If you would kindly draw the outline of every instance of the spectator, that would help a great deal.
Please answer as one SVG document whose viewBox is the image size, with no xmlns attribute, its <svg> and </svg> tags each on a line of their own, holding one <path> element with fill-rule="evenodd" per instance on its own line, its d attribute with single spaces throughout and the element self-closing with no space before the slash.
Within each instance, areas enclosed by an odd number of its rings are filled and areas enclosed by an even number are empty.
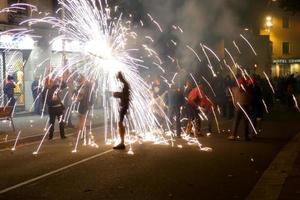
<svg viewBox="0 0 300 200">
<path fill-rule="evenodd" d="M 35 79 L 31 85 L 31 89 L 34 102 L 34 113 L 39 114 L 41 114 L 41 103 L 40 98 L 41 100 L 40 95 L 41 91 L 40 82 L 40 78 L 39 76 L 35 76 Z"/>
<path fill-rule="evenodd" d="M 244 128 L 245 140 L 247 141 L 251 140 L 249 136 L 249 122 L 244 112 L 244 110 L 248 116 L 250 114 L 249 109 L 250 109 L 251 97 L 250 91 L 248 89 L 246 81 L 242 76 L 240 79 L 239 77 L 239 86 L 236 86 L 232 88 L 233 95 L 235 103 L 235 113 L 232 132 L 233 131 L 232 135 L 227 138 L 230 140 L 236 140 L 238 139 L 237 134 L 238 128 L 240 124 L 240 121 L 243 120 L 244 122 Z M 237 105 L 239 104 L 240 106 Z"/>
<path fill-rule="evenodd" d="M 78 81 L 79 85 L 77 98 L 77 102 L 79 102 L 79 106 L 78 110 L 80 118 L 79 121 L 79 132 L 80 130 L 82 134 L 85 130 L 86 120 L 87 122 L 90 111 L 92 103 L 92 85 L 88 80 L 87 81 L 83 75 L 80 75 Z"/>
<path fill-rule="evenodd" d="M 48 107 L 49 119 L 50 117 L 49 123 L 50 127 L 49 132 L 49 140 L 53 139 L 53 137 L 55 122 L 56 118 L 57 118 L 59 122 L 60 134 L 61 139 L 65 139 L 66 138 L 64 130 L 64 123 L 63 119 L 64 111 L 64 106 L 61 101 L 59 94 L 61 90 L 65 87 L 65 83 L 61 84 L 59 80 L 50 78 L 49 77 L 46 81 L 44 90 L 43 91 L 42 95 L 43 103 L 45 100 Z"/>
<path fill-rule="evenodd" d="M 8 105 L 9 106 L 10 106 L 14 107 L 16 102 L 14 95 L 14 89 L 16 86 L 13 80 L 13 77 L 10 75 L 8 75 L 7 78 L 6 82 L 5 80 L 4 93 L 7 99 Z"/>
<path fill-rule="evenodd" d="M 173 127 L 174 127 L 174 124 L 176 128 L 176 133 L 177 137 L 180 137 L 181 135 L 181 121 L 180 123 L 181 117 L 181 109 L 184 104 L 184 99 L 183 92 L 177 87 L 173 84 L 168 92 L 168 114 L 169 120 L 170 120 Z M 174 123 L 174 116 L 175 118 L 176 125 Z"/>
<path fill-rule="evenodd" d="M 251 115 L 250 117 L 255 128 L 257 128 L 257 125 L 260 124 L 261 121 L 263 117 L 263 97 L 261 89 L 259 84 L 255 77 L 251 77 L 253 78 L 249 79 L 248 83 L 252 98 L 251 99 L 251 103 L 250 107 L 251 111 L 250 110 Z"/>
</svg>

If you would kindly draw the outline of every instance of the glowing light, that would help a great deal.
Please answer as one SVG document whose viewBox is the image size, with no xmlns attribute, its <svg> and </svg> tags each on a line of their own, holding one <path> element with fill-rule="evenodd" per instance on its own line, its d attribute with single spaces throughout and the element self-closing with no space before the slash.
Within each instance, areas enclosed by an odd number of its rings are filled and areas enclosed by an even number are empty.
<svg viewBox="0 0 300 200">
<path fill-rule="evenodd" d="M 33 152 L 33 155 L 37 155 L 38 154 L 43 142 L 44 142 L 45 139 L 50 130 L 51 126 L 52 128 L 52 123 L 48 128 L 43 137 L 36 151 Z"/>
<path fill-rule="evenodd" d="M 239 107 L 241 109 L 248 120 L 253 130 L 256 135 L 258 134 L 250 118 L 247 113 L 240 104 L 238 101 L 237 104 Z"/>
<path fill-rule="evenodd" d="M 10 150 L 15 151 L 18 140 L 21 133 L 21 130 L 20 130 L 17 135 L 13 148 Z"/>
<path fill-rule="evenodd" d="M 295 105 L 295 107 L 300 113 L 300 111 L 297 100 L 294 94 L 293 95 L 292 94 Z"/>
</svg>

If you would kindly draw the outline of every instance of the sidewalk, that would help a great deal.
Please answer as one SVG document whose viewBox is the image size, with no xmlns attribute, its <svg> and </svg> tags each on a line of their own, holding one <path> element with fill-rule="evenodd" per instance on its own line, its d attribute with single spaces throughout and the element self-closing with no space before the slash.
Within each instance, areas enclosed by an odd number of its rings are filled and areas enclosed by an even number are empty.
<svg viewBox="0 0 300 200">
<path fill-rule="evenodd" d="M 278 200 L 276 199 L 285 200 L 300 200 L 300 153 L 299 155 L 300 147 L 300 133 L 299 133 L 291 139 L 286 145 L 277 155 L 268 168 L 261 177 L 249 195 L 247 200 Z"/>
<path fill-rule="evenodd" d="M 21 140 L 25 138 L 33 137 L 42 135 L 44 134 L 44 130 L 48 119 L 48 115 L 46 115 L 42 117 L 39 115 L 24 115 L 20 116 L 16 115 L 13 120 L 15 127 L 15 132 L 12 131 L 12 127 L 11 126 L 10 121 L 0 121 L 0 144 L 2 143 L 6 143 L 10 141 L 15 140 L 19 132 L 20 130 L 21 132 L 19 139 Z M 99 126 L 104 123 L 103 122 L 103 110 L 94 110 L 94 117 L 92 120 L 92 126 Z M 72 123 L 76 126 L 78 123 L 78 114 L 74 113 L 72 115 Z M 55 129 L 57 132 L 58 128 L 58 123 L 56 120 Z"/>
<path fill-rule="evenodd" d="M 300 151 L 298 151 L 298 155 L 294 163 L 291 171 L 285 181 L 279 197 L 280 200 L 299 200 L 300 198 L 300 155 L 299 153 Z M 300 149 L 300 145 L 299 143 L 299 147 Z"/>
</svg>

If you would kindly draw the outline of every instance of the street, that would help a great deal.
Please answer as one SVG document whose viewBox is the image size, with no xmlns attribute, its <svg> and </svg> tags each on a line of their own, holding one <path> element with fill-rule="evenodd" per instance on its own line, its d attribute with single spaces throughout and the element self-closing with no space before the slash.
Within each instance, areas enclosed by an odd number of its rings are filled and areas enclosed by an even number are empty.
<svg viewBox="0 0 300 200">
<path fill-rule="evenodd" d="M 197 145 L 189 145 L 182 139 L 176 139 L 175 145 L 156 145 L 151 143 L 133 144 L 132 148 L 134 155 L 128 154 L 128 148 L 124 151 L 118 151 L 112 150 L 112 146 L 103 144 L 103 127 L 93 128 L 99 148 L 87 147 L 80 144 L 77 153 L 72 153 L 76 140 L 76 134 L 69 134 L 66 140 L 56 139 L 52 141 L 45 141 L 38 155 L 32 155 L 39 144 L 40 140 L 19 147 L 13 152 L 7 149 L 0 152 L 0 199 L 142 199 L 245 199 L 251 191 L 272 161 L 288 141 L 300 131 L 299 122 L 300 117 L 298 113 L 285 111 L 283 115 L 282 108 L 278 108 L 264 121 L 262 133 L 257 138 L 250 142 L 244 141 L 241 134 L 241 141 L 228 141 L 225 133 L 214 133 L 209 137 L 200 137 L 199 141 L 203 146 L 212 148 L 212 152 L 201 151 Z M 227 119 L 221 123 L 221 130 L 227 130 L 231 124 Z"/>
</svg>

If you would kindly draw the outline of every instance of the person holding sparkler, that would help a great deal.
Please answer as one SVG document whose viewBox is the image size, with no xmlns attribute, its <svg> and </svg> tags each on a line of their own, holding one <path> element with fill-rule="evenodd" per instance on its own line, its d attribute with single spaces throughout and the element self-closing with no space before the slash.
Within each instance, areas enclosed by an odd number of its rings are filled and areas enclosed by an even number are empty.
<svg viewBox="0 0 300 200">
<path fill-rule="evenodd" d="M 125 115 L 127 114 L 129 108 L 130 102 L 130 94 L 131 96 L 130 86 L 129 84 L 124 77 L 123 73 L 118 71 L 117 78 L 122 84 L 123 82 L 123 88 L 121 92 L 114 92 L 113 95 L 116 98 L 120 99 L 119 119 L 118 125 L 119 129 L 119 133 L 121 141 L 117 146 L 113 147 L 113 149 L 120 150 L 124 150 L 125 148 L 124 140 L 125 138 L 125 127 L 123 123 Z"/>
</svg>

